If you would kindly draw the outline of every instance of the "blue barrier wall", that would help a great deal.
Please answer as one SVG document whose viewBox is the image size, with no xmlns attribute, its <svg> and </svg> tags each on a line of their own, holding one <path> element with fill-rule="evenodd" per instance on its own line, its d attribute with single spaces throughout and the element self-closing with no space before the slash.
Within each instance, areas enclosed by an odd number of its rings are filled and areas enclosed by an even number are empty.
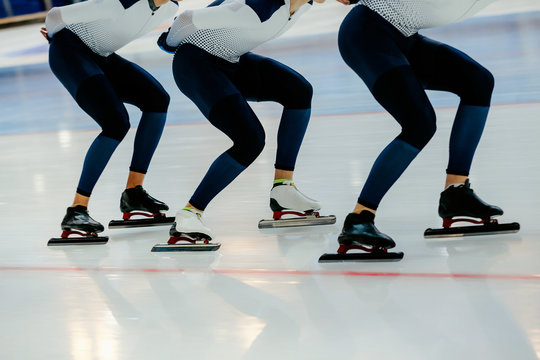
<svg viewBox="0 0 540 360">
<path fill-rule="evenodd" d="M 47 10 L 45 2 L 42 0 L 0 0 L 0 18 L 19 15 L 30 14 Z M 69 4 L 75 1 L 70 0 L 51 0 L 52 6 L 61 6 Z"/>
</svg>

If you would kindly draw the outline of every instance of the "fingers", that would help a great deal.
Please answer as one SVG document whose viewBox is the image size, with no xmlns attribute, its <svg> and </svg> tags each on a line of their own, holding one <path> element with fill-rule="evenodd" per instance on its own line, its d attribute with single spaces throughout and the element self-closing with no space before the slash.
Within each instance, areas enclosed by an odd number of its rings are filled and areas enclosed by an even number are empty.
<svg viewBox="0 0 540 360">
<path fill-rule="evenodd" d="M 49 41 L 49 39 L 47 31 L 45 27 L 42 27 L 40 30 L 41 35 L 48 41 Z"/>
</svg>

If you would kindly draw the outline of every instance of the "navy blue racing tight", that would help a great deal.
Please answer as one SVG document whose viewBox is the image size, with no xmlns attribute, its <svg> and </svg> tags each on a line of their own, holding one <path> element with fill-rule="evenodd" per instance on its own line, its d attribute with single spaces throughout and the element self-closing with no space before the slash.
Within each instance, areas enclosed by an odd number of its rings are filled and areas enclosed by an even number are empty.
<svg viewBox="0 0 540 360">
<path fill-rule="evenodd" d="M 259 120 L 246 101 L 275 101 L 284 106 L 278 132 L 278 142 L 275 168 L 283 170 L 294 170 L 296 159 L 309 121 L 312 95 L 312 88 L 308 81 L 295 71 L 274 60 L 250 53 L 242 55 L 238 63 L 232 63 L 214 56 L 191 44 L 184 44 L 177 49 L 173 62 L 173 74 L 179 89 L 194 102 L 206 118 L 233 141 L 233 146 L 218 157 L 211 166 L 190 200 L 190 204 L 203 211 L 208 203 L 258 157 L 265 144 L 265 132 Z"/>
<path fill-rule="evenodd" d="M 460 96 L 460 102 L 452 129 L 449 148 L 448 174 L 468 176 L 474 154 L 484 128 L 490 104 L 494 83 L 491 73 L 467 55 L 449 46 L 429 39 L 419 34 L 406 37 L 379 15 L 365 6 L 359 5 L 352 9 L 341 25 L 338 41 L 340 53 L 345 61 L 363 80 L 375 98 L 397 121 L 401 127 L 401 133 L 384 149 L 375 162 L 358 200 L 359 204 L 376 209 L 385 194 L 429 141 L 436 131 L 436 118 L 434 110 L 424 89 L 448 91 Z"/>
<path fill-rule="evenodd" d="M 89 196 L 115 149 L 125 136 L 130 128 L 129 116 L 123 103 L 129 103 L 138 107 L 143 113 L 136 134 L 130 170 L 145 174 L 163 131 L 169 102 L 169 95 L 156 79 L 139 66 L 126 60 L 114 53 L 106 57 L 97 55 L 89 48 L 73 33 L 67 29 L 63 29 L 52 37 L 49 52 L 49 63 L 53 72 L 76 101 L 78 105 L 100 125 L 102 131 L 92 144 L 86 155 L 77 191 L 80 195 Z"/>
</svg>

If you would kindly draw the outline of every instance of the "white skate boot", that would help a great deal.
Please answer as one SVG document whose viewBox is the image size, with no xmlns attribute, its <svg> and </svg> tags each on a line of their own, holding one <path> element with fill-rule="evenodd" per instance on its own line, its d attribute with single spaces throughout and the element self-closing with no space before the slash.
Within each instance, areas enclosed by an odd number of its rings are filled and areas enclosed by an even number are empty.
<svg viewBox="0 0 540 360">
<path fill-rule="evenodd" d="M 176 215 L 175 222 L 169 231 L 170 237 L 167 244 L 156 244 L 151 251 L 214 251 L 220 248 L 220 244 L 210 242 L 214 236 L 211 230 L 204 225 L 201 220 L 202 213 L 187 207 L 180 210 Z"/>
<path fill-rule="evenodd" d="M 270 207 L 273 212 L 273 220 L 261 220 L 259 223 L 259 228 L 272 228 L 302 226 L 317 225 L 334 224 L 336 220 L 335 216 L 320 216 L 318 212 L 322 205 L 317 201 L 306 196 L 297 189 L 292 180 L 286 180 L 281 182 L 275 183 L 270 193 Z"/>
</svg>

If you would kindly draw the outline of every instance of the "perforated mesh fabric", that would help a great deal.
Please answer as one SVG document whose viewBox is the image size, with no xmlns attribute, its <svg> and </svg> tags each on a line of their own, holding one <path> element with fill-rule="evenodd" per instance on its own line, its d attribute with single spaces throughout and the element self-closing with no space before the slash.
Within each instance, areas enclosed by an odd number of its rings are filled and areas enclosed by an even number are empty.
<svg viewBox="0 0 540 360">
<path fill-rule="evenodd" d="M 424 2 L 416 0 L 360 0 L 360 4 L 364 5 L 376 12 L 398 29 L 403 35 L 410 36 L 414 34 L 421 28 L 430 27 L 428 24 L 430 23 L 429 18 L 424 10 L 422 12 L 422 6 Z"/>
<path fill-rule="evenodd" d="M 47 30 L 54 36 L 52 32 L 60 30 L 64 26 L 75 34 L 95 53 L 102 56 L 108 56 L 135 39 L 149 32 L 168 18 L 172 18 L 178 9 L 176 3 L 170 2 L 163 5 L 156 11 L 152 11 L 146 0 L 135 2 L 132 6 L 125 8 L 116 0 L 109 1 L 89 1 L 52 9 L 47 17 Z M 69 16 L 56 16 L 63 11 L 67 14 L 70 9 Z M 70 8 L 83 4 L 88 5 L 83 8 Z"/>
<path fill-rule="evenodd" d="M 245 30 L 233 29 L 200 29 L 183 40 L 180 44 L 184 44 L 188 43 L 196 46 L 215 56 L 222 58 L 230 62 L 238 62 L 240 56 L 250 51 L 262 43 L 260 38 L 250 39 L 246 37 Z"/>
<path fill-rule="evenodd" d="M 91 50 L 102 56 L 108 56 L 114 52 L 109 49 L 117 49 L 123 46 L 125 42 L 115 40 L 111 35 L 105 31 L 104 21 L 99 20 L 95 22 L 71 24 L 66 27 L 77 35 Z"/>
<path fill-rule="evenodd" d="M 213 25 L 200 26 L 194 23 L 194 16 L 188 10 L 176 18 L 166 39 L 168 46 L 177 47 L 183 44 L 192 44 L 213 55 L 234 63 L 239 61 L 240 56 L 252 50 L 263 43 L 279 36 L 290 28 L 304 12 L 309 9 L 312 5 L 303 5 L 294 15 L 290 16 L 288 6 L 288 2 L 273 13 L 269 19 L 262 22 L 256 13 L 242 0 L 232 0 L 228 4 L 236 5 L 239 10 L 243 7 L 250 10 L 243 12 L 237 12 L 233 21 L 221 21 L 220 15 L 225 16 L 230 13 L 230 5 L 222 14 L 218 11 L 213 11 L 211 15 L 203 13 L 198 13 L 195 23 L 201 23 L 201 17 L 205 16 L 204 23 Z M 238 28 L 235 21 L 242 22 L 242 26 Z M 221 27 L 217 26 L 222 23 Z"/>
<path fill-rule="evenodd" d="M 472 16 L 480 10 L 495 0 L 360 0 L 359 4 L 366 6 L 380 15 L 400 31 L 404 36 L 411 36 L 421 29 L 445 25 L 461 21 Z"/>
</svg>

